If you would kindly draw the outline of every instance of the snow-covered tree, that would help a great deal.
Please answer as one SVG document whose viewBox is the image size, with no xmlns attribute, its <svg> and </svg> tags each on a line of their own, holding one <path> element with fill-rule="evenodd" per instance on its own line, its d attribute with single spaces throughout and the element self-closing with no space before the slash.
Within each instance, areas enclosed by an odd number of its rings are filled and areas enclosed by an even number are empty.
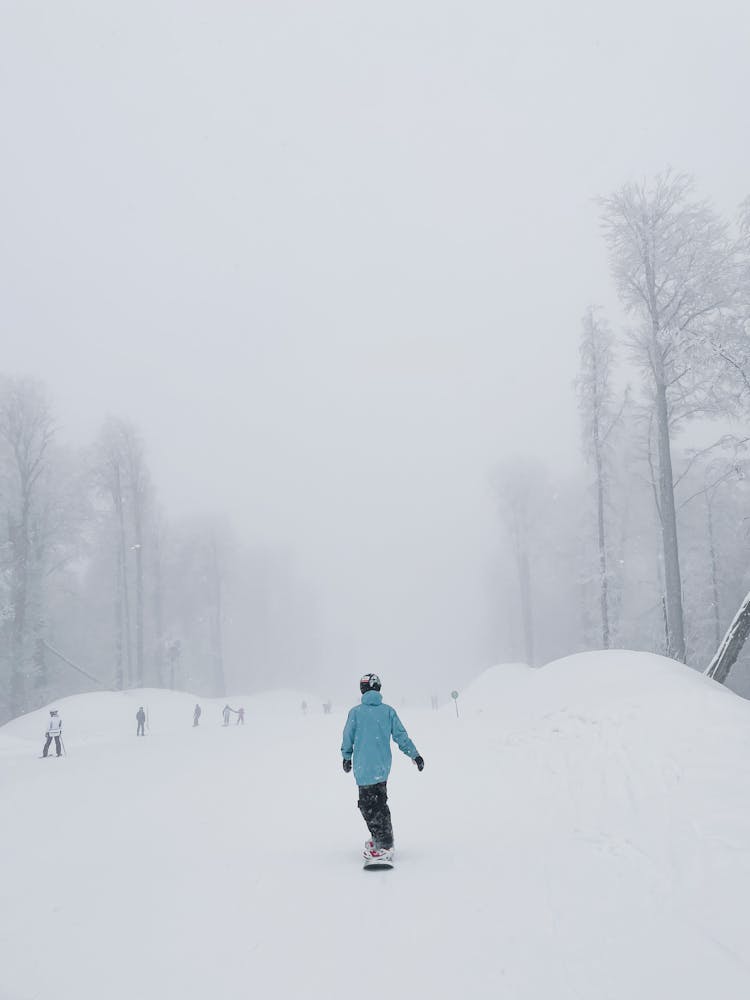
<svg viewBox="0 0 750 1000">
<path fill-rule="evenodd" d="M 5 378 L 0 384 L 0 456 L 2 472 L 2 501 L 4 510 L 3 567 L 7 590 L 4 616 L 7 636 L 6 651 L 6 668 L 9 673 L 8 708 L 12 715 L 21 714 L 27 707 L 27 681 L 32 673 L 37 643 L 34 637 L 41 616 L 32 612 L 44 574 L 44 556 L 41 523 L 44 505 L 43 484 L 55 431 L 53 421 L 44 391 L 39 384 L 30 380 Z"/>
<path fill-rule="evenodd" d="M 580 370 L 576 384 L 581 418 L 584 454 L 593 471 L 596 513 L 596 539 L 598 559 L 597 587 L 599 596 L 602 647 L 606 649 L 611 646 L 612 630 L 610 600 L 610 580 L 607 523 L 607 507 L 610 497 L 610 482 L 611 470 L 610 449 L 611 437 L 623 409 L 623 404 L 616 406 L 613 385 L 613 336 L 607 322 L 590 306 L 583 318 L 580 345 Z"/>
<path fill-rule="evenodd" d="M 110 512 L 110 534 L 114 542 L 115 556 L 113 561 L 114 577 L 113 586 L 114 650 L 114 686 L 119 689 L 130 685 L 134 678 L 129 578 L 128 569 L 128 533 L 126 523 L 126 464 L 119 421 L 109 418 L 102 429 L 94 453 L 94 476 L 100 493 L 104 498 Z"/>
<path fill-rule="evenodd" d="M 531 460 L 518 457 L 504 462 L 498 467 L 495 479 L 500 513 L 512 550 L 516 574 L 522 625 L 524 655 L 527 663 L 533 665 L 535 661 L 535 616 L 533 595 L 532 564 L 535 553 L 538 549 L 538 531 L 545 506 L 550 496 L 546 472 L 540 464 Z"/>
<path fill-rule="evenodd" d="M 142 440 L 133 425 L 123 419 L 109 418 L 101 430 L 94 452 L 94 479 L 100 496 L 105 502 L 105 525 L 113 542 L 115 557 L 112 562 L 114 577 L 113 598 L 114 620 L 114 674 L 116 688 L 130 685 L 143 686 L 145 675 L 146 586 L 144 549 L 149 539 L 152 493 Z"/>
<path fill-rule="evenodd" d="M 672 437 L 681 422 L 701 414 L 716 415 L 731 405 L 725 390 L 729 364 L 721 348 L 725 317 L 736 308 L 740 297 L 740 248 L 727 227 L 710 205 L 695 198 L 692 181 L 688 176 L 666 172 L 649 183 L 628 184 L 602 202 L 602 222 L 620 297 L 636 323 L 631 336 L 632 355 L 646 378 L 647 395 L 653 407 L 656 448 L 656 483 L 663 555 L 668 653 L 684 661 L 686 653 L 680 563 L 672 458 Z"/>
</svg>

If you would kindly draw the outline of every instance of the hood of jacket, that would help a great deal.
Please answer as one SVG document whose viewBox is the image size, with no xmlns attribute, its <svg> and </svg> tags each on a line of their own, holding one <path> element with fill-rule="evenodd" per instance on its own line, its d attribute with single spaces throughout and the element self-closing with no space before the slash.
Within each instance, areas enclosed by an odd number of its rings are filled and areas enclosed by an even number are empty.
<svg viewBox="0 0 750 1000">
<path fill-rule="evenodd" d="M 361 699 L 361 703 L 365 705 L 378 705 L 382 704 L 382 694 L 378 691 L 371 690 L 364 693 Z"/>
</svg>

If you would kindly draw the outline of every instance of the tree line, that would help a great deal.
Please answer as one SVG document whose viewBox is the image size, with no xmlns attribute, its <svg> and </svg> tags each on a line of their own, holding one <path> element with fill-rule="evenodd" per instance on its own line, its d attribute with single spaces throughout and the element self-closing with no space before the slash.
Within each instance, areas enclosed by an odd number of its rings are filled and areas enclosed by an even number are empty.
<svg viewBox="0 0 750 1000">
<path fill-rule="evenodd" d="M 603 246 L 624 316 L 615 329 L 601 308 L 586 307 L 580 331 L 580 365 L 576 384 L 585 472 L 554 483 L 543 464 L 513 459 L 497 471 L 500 510 L 515 569 L 509 585 L 522 627 L 514 648 L 530 662 L 538 661 L 537 640 L 549 652 L 618 646 L 653 650 L 698 666 L 707 666 L 750 583 L 748 560 L 750 509 L 747 480 L 750 433 L 750 198 L 728 219 L 710 202 L 698 196 L 692 177 L 669 171 L 638 183 L 629 183 L 599 202 Z"/>
<path fill-rule="evenodd" d="M 315 657 L 314 624 L 304 589 L 287 554 L 240 542 L 226 518 L 212 514 L 173 522 L 160 503 L 142 438 L 131 421 L 109 417 L 89 447 L 74 450 L 61 440 L 45 387 L 33 379 L 0 377 L 0 722 L 21 714 L 62 695 L 82 690 L 152 686 L 188 689 L 208 695 L 224 696 L 228 683 L 235 690 L 250 690 L 277 673 L 291 681 L 309 668 Z"/>
</svg>

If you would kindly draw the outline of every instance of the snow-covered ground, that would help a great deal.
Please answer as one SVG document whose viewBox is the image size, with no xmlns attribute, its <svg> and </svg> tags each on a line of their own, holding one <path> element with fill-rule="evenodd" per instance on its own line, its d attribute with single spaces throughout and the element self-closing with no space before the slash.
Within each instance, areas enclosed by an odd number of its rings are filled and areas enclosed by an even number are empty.
<svg viewBox="0 0 750 1000">
<path fill-rule="evenodd" d="M 187 1000 L 253 997 L 328 1000 L 496 998 L 527 1000 L 745 999 L 750 993 L 750 939 L 745 921 L 750 891 L 750 704 L 675 663 L 644 654 L 611 653 L 577 656 L 535 671 L 516 665 L 489 670 L 459 699 L 460 719 L 450 705 L 438 712 L 402 708 L 384 669 L 384 697 L 393 700 L 427 764 L 422 775 L 396 750 L 390 790 L 397 846 L 396 870 L 363 873 L 358 855 L 365 835 L 352 778 L 341 771 L 339 747 L 346 705 L 325 716 L 314 698 L 305 717 L 296 692 L 229 700 L 246 707 L 246 727 L 220 726 L 220 703 L 204 701 L 201 727 L 191 728 L 193 696 L 155 691 L 86 695 L 59 702 L 68 754 L 63 760 L 38 760 L 47 712 L 33 713 L 0 729 L 0 999 L 5 1000 Z M 135 710 L 142 703 L 148 706 L 151 732 L 144 740 L 135 738 Z"/>
</svg>

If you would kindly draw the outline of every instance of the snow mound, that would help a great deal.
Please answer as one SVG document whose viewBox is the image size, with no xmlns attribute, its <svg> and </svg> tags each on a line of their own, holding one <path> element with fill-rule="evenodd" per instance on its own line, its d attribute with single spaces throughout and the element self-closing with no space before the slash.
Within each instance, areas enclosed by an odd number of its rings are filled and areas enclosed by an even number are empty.
<svg viewBox="0 0 750 1000">
<path fill-rule="evenodd" d="M 700 704 L 720 702 L 718 711 L 745 712 L 743 704 L 725 689 L 683 664 L 656 654 L 623 650 L 610 650 L 577 654 L 554 661 L 541 668 L 531 668 L 522 664 L 504 664 L 490 668 L 478 677 L 459 698 L 459 709 L 470 715 L 487 715 L 505 720 L 524 718 L 526 722 L 556 712 L 568 712 L 598 716 L 638 709 L 655 716 L 672 713 L 679 704 Z"/>
</svg>

